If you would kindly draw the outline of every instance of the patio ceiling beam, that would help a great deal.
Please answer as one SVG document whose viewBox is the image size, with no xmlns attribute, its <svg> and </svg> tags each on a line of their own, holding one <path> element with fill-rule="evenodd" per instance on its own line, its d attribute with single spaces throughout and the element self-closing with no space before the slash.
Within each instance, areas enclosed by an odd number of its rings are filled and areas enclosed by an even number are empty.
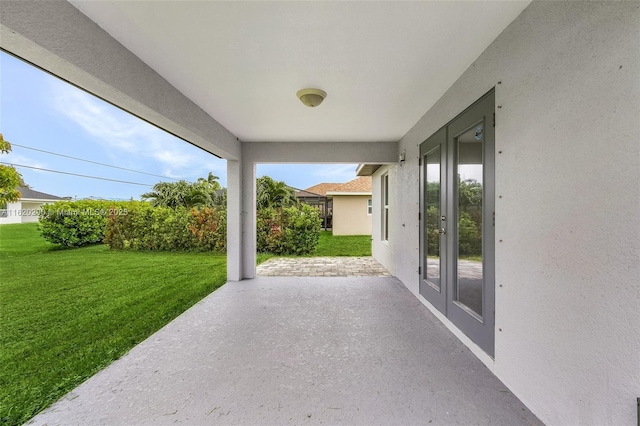
<svg viewBox="0 0 640 426">
<path fill-rule="evenodd" d="M 228 280 L 254 279 L 256 271 L 256 164 L 263 163 L 361 163 L 365 162 L 386 163 L 395 163 L 398 159 L 398 142 L 242 142 L 242 161 L 238 164 L 228 163 L 229 171 L 228 175 L 229 187 L 241 187 L 239 192 L 240 199 L 234 199 L 234 204 L 240 207 L 228 213 L 235 223 L 240 223 L 240 227 L 228 227 L 228 235 L 233 235 L 234 239 L 229 238 L 228 261 L 228 273 Z"/>
<path fill-rule="evenodd" d="M 213 154 L 226 159 L 239 159 L 240 144 L 235 136 L 91 20 L 66 1 L 8 1 L 0 2 L 0 48 L 105 100 Z"/>
<path fill-rule="evenodd" d="M 398 162 L 398 142 L 252 142 L 242 142 L 243 160 L 258 163 L 390 163 Z"/>
</svg>

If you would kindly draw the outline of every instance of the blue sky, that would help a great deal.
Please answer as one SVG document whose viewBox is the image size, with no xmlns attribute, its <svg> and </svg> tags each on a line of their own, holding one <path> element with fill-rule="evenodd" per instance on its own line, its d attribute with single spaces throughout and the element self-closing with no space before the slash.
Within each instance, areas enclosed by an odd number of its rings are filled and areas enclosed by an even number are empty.
<svg viewBox="0 0 640 426">
<path fill-rule="evenodd" d="M 226 186 L 226 162 L 56 78 L 9 55 L 0 52 L 0 133 L 14 145 L 11 154 L 0 156 L 0 161 L 29 166 L 130 182 L 138 185 L 85 178 L 18 167 L 26 183 L 36 190 L 56 195 L 83 198 L 92 196 L 113 199 L 137 199 L 159 181 L 175 179 L 195 180 L 211 172 L 220 177 L 221 185 Z M 291 186 L 303 189 L 321 182 L 344 182 L 355 178 L 355 164 L 334 164 L 298 165 L 260 164 L 257 170 L 258 176 L 268 175 Z M 110 168 L 31 150 L 17 145 L 38 149 L 167 177 L 157 177 Z"/>
</svg>

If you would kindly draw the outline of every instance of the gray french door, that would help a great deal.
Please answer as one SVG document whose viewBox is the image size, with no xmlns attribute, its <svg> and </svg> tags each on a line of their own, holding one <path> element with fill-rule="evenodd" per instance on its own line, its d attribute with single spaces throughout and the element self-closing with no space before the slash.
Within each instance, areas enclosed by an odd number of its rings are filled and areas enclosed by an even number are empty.
<svg viewBox="0 0 640 426">
<path fill-rule="evenodd" d="M 495 98 L 492 90 L 420 145 L 421 191 L 420 293 L 473 341 L 490 355 L 494 355 L 495 290 L 494 189 L 494 110 Z"/>
</svg>

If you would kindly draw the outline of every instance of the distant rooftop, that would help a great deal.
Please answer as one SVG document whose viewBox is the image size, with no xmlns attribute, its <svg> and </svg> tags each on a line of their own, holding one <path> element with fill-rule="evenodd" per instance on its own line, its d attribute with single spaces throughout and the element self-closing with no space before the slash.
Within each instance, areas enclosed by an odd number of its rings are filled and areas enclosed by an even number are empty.
<svg viewBox="0 0 640 426">
<path fill-rule="evenodd" d="M 315 194 L 322 196 L 352 193 L 372 193 L 372 180 L 370 176 L 362 176 L 345 183 L 321 183 L 308 188 L 303 192 Z"/>
<path fill-rule="evenodd" d="M 362 176 L 356 178 L 333 189 L 326 192 L 330 195 L 332 194 L 353 193 L 372 193 L 372 180 L 371 176 Z"/>
<path fill-rule="evenodd" d="M 308 190 L 297 190 L 295 191 L 297 199 L 303 197 L 308 198 L 314 198 L 312 197 L 320 198 L 324 197 L 324 195 L 307 191 Z"/>
<path fill-rule="evenodd" d="M 322 183 L 315 185 L 306 189 L 305 191 L 310 193 L 317 194 L 322 196 L 326 196 L 327 192 L 333 190 L 337 187 L 338 187 L 344 184 L 341 183 Z"/>
<path fill-rule="evenodd" d="M 64 198 L 49 194 L 33 190 L 27 187 L 20 186 L 16 188 L 21 194 L 20 199 L 25 200 L 23 199 L 36 200 L 63 200 Z"/>
</svg>

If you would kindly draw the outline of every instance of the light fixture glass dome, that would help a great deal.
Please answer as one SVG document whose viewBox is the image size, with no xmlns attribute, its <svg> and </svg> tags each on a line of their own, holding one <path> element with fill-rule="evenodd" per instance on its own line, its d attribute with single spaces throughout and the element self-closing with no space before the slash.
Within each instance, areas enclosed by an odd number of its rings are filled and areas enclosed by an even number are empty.
<svg viewBox="0 0 640 426">
<path fill-rule="evenodd" d="M 327 95 L 325 91 L 319 89 L 310 88 L 306 89 L 302 89 L 297 92 L 297 96 L 301 101 L 305 105 L 309 107 L 315 107 L 321 104 Z"/>
</svg>

